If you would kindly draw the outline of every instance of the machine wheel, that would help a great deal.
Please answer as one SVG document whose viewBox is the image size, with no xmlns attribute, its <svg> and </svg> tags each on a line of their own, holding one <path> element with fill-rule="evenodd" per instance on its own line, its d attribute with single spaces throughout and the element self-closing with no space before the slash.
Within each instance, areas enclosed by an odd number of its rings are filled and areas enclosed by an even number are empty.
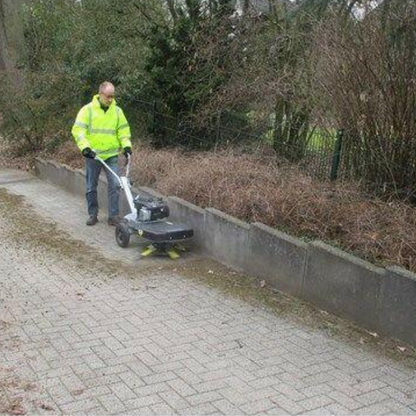
<svg viewBox="0 0 416 416">
<path fill-rule="evenodd" d="M 128 247 L 130 240 L 130 236 L 131 234 L 129 229 L 127 225 L 123 223 L 121 223 L 116 226 L 115 233 L 115 235 L 116 241 L 119 246 L 124 248 Z"/>
</svg>

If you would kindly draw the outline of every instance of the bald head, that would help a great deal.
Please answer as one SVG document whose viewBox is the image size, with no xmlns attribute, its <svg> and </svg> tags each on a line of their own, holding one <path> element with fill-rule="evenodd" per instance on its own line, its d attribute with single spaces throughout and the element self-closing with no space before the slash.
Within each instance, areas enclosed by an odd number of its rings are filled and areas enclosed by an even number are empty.
<svg viewBox="0 0 416 416">
<path fill-rule="evenodd" d="M 102 83 L 101 83 L 99 87 L 99 91 L 100 101 L 104 106 L 110 106 L 114 98 L 115 92 L 115 88 L 113 84 L 110 82 L 106 81 Z"/>
</svg>

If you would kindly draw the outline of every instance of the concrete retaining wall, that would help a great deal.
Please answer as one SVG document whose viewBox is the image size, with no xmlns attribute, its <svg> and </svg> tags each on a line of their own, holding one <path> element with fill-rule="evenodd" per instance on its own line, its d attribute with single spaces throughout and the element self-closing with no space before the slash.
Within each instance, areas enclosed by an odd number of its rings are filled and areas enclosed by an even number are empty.
<svg viewBox="0 0 416 416">
<path fill-rule="evenodd" d="M 195 232 L 194 249 L 232 267 L 265 280 L 270 286 L 308 301 L 320 308 L 352 321 L 367 329 L 408 343 L 416 346 L 416 275 L 398 267 L 380 268 L 319 241 L 306 243 L 259 223 L 255 223 L 250 225 L 212 208 L 202 209 L 177 197 L 167 197 L 172 220 L 186 223 L 193 227 Z M 59 165 L 53 162 L 38 159 L 36 163 L 38 175 L 79 195 L 85 196 L 85 176 L 83 172 Z M 99 203 L 103 206 L 107 206 L 106 181 L 101 179 L 99 187 Z M 140 192 L 150 196 L 162 196 L 153 190 L 145 187 L 132 188 L 134 193 Z M 121 197 L 121 213 L 127 212 L 127 202 Z"/>
<path fill-rule="evenodd" d="M 176 221 L 185 223 L 194 229 L 194 237 L 192 240 L 192 249 L 200 253 L 206 252 L 207 243 L 206 245 L 205 234 L 205 223 L 204 219 L 205 211 L 199 207 L 175 196 L 171 196 L 166 199 L 170 210 L 170 216 Z"/>
<path fill-rule="evenodd" d="M 416 347 L 416 275 L 402 268 L 396 266 L 387 268 L 384 277 L 381 282 L 379 299 L 377 313 L 379 318 L 377 329 L 380 333 L 405 341 Z"/>
<path fill-rule="evenodd" d="M 376 313 L 381 283 L 384 278 L 384 270 L 335 248 L 319 241 L 308 244 L 308 253 L 305 274 L 305 278 L 303 283 L 301 297 L 310 302 L 318 305 L 322 308 L 335 314 L 347 317 L 363 327 L 374 330 L 376 326 Z"/>
<path fill-rule="evenodd" d="M 267 283 L 281 291 L 297 296 L 301 296 L 302 277 L 303 279 L 307 250 L 307 244 L 299 240 L 260 223 L 253 223 L 250 228 L 250 236 L 249 240 L 250 248 L 250 261 L 248 262 L 247 269 L 249 273 L 264 279 Z"/>
<path fill-rule="evenodd" d="M 205 232 L 204 236 L 207 254 L 226 265 L 242 271 L 246 271 L 249 258 L 249 236 L 250 226 L 246 223 L 212 208 L 205 209 Z"/>
</svg>

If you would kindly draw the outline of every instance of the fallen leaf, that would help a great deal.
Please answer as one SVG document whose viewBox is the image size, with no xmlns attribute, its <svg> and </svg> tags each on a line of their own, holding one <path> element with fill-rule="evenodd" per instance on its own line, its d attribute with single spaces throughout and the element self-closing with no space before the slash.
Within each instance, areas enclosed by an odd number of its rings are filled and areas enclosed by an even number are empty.
<svg viewBox="0 0 416 416">
<path fill-rule="evenodd" d="M 51 411 L 55 409 L 51 406 L 47 404 L 43 404 L 39 407 L 42 407 L 40 408 L 44 410 Z"/>
</svg>

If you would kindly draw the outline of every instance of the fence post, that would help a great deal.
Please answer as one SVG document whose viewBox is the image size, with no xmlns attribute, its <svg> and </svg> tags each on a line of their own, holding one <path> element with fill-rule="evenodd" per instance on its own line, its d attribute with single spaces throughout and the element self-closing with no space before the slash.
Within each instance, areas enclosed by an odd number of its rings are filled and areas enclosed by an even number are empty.
<svg viewBox="0 0 416 416">
<path fill-rule="evenodd" d="M 342 143 L 344 133 L 344 129 L 338 129 L 332 159 L 332 163 L 330 175 L 330 180 L 333 181 L 337 179 L 338 171 L 340 160 L 341 155 Z"/>
<path fill-rule="evenodd" d="M 157 108 L 156 105 L 156 101 L 153 101 L 152 116 L 152 132 L 155 133 L 156 131 L 156 112 Z"/>
<path fill-rule="evenodd" d="M 219 110 L 217 114 L 216 132 L 216 143 L 218 143 L 220 139 L 221 130 L 220 132 L 221 124 L 221 110 Z"/>
</svg>

